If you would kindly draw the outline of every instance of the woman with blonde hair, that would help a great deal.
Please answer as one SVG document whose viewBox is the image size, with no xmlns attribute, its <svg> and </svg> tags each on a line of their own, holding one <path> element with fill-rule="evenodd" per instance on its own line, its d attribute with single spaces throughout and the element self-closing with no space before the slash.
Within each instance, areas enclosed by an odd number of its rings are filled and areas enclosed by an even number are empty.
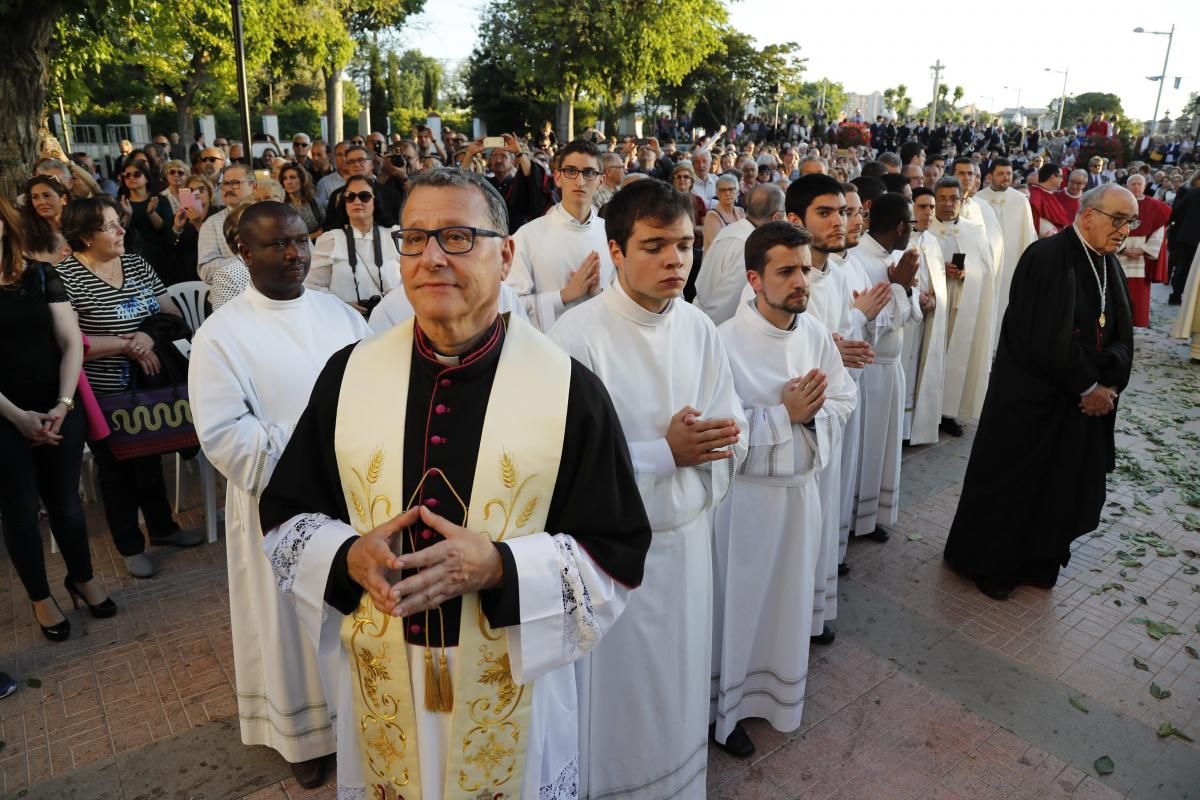
<svg viewBox="0 0 1200 800">
<path fill-rule="evenodd" d="M 166 182 L 166 186 L 160 194 L 170 205 L 170 212 L 173 216 L 180 208 L 179 198 L 180 191 L 185 188 L 190 173 L 188 167 L 182 160 L 173 159 L 166 162 L 163 167 L 163 176 Z"/>
</svg>

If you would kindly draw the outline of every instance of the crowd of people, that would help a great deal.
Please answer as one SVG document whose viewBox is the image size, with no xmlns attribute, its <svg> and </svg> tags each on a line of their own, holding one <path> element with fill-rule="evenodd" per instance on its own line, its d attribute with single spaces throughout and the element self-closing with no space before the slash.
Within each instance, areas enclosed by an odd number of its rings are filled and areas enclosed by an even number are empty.
<svg viewBox="0 0 1200 800">
<path fill-rule="evenodd" d="M 831 644 L 848 548 L 888 541 L 900 510 L 902 450 L 980 425 L 945 558 L 988 597 L 1004 601 L 1020 584 L 1052 588 L 1076 538 L 1096 528 L 1112 453 L 1113 415 L 1132 368 L 1133 328 L 1149 326 L 1151 283 L 1170 280 L 1182 330 L 1200 360 L 1200 289 L 1193 265 L 1200 236 L 1200 175 L 1182 153 L 1113 170 L 1101 159 L 1076 167 L 1050 137 L 1012 142 L 973 125 L 884 130 L 872 145 L 841 148 L 814 130 L 793 117 L 780 140 L 758 118 L 681 147 L 668 123 L 652 138 L 586 136 L 560 145 L 550 130 L 491 141 L 420 127 L 407 139 L 375 133 L 331 144 L 301 134 L 249 161 L 242 144 L 221 139 L 183 154 L 176 138 L 123 150 L 110 193 L 91 162 L 47 148 L 19 199 L 0 198 L 0 448 L 4 542 L 47 639 L 67 640 L 71 626 L 48 587 L 39 524 L 41 504 L 68 569 L 64 591 L 97 618 L 120 613 L 93 575 L 78 485 L 85 446 L 97 465 L 105 522 L 130 576 L 153 577 L 147 546 L 196 547 L 204 537 L 174 520 L 158 455 L 132 457 L 111 448 L 102 401 L 133 387 L 185 382 L 203 454 L 227 480 L 225 520 L 241 739 L 277 749 L 306 788 L 323 783 L 335 752 L 340 797 L 397 797 L 411 784 L 425 797 L 703 798 L 709 737 L 738 758 L 755 752 L 741 720 L 760 716 L 785 733 L 801 726 L 810 647 Z M 211 312 L 190 332 L 167 286 L 202 282 Z M 1009 497 L 1032 497 L 1015 522 Z M 191 337 L 190 362 L 173 344 Z"/>
</svg>

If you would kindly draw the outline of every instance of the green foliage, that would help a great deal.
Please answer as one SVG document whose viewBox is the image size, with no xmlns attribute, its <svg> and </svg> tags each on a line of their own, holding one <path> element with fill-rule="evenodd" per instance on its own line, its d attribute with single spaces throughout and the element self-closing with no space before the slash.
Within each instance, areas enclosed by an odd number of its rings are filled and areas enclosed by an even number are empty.
<svg viewBox="0 0 1200 800">
<path fill-rule="evenodd" d="M 750 35 L 731 29 L 724 29 L 722 33 L 720 48 L 709 54 L 701 64 L 684 76 L 678 84 L 661 83 L 658 88 L 657 103 L 681 110 L 695 108 L 696 123 L 715 131 L 721 124 L 731 127 L 743 116 L 746 105 L 751 102 L 774 106 L 776 85 L 780 91 L 780 98 L 799 97 L 814 87 L 816 92 L 807 98 L 810 103 L 809 113 L 816 108 L 812 99 L 819 95 L 819 85 L 801 83 L 805 59 L 798 57 L 799 45 L 790 42 L 758 48 Z M 789 111 L 781 101 L 781 112 Z"/>
<path fill-rule="evenodd" d="M 909 117 L 913 100 L 908 95 L 907 85 L 901 84 L 893 88 L 888 88 L 883 93 L 884 100 L 887 108 L 892 110 L 898 120 L 903 121 Z"/>
</svg>

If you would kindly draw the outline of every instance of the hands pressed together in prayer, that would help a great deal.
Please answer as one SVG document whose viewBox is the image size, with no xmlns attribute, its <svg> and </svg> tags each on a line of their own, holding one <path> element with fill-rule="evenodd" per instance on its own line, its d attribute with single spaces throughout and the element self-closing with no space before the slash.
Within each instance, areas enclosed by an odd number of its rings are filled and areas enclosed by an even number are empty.
<svg viewBox="0 0 1200 800">
<path fill-rule="evenodd" d="M 567 284 L 560 292 L 560 298 L 565 305 L 576 300 L 599 292 L 600 272 L 600 261 L 599 254 L 595 251 L 591 251 L 585 258 L 578 269 L 571 276 Z"/>
<path fill-rule="evenodd" d="M 417 506 L 395 517 L 356 539 L 348 551 L 347 566 L 351 578 L 368 592 L 376 608 L 384 614 L 400 617 L 435 608 L 445 601 L 465 594 L 499 586 L 503 577 L 503 564 L 499 552 L 487 536 L 452 523 L 423 506 Z M 419 523 L 443 535 L 444 540 L 416 552 L 397 555 L 393 552 L 393 538 L 403 534 L 404 529 Z M 412 568 L 420 571 L 393 584 L 392 577 Z"/>
<path fill-rule="evenodd" d="M 1084 414 L 1090 416 L 1103 416 L 1113 412 L 1118 394 L 1115 390 L 1098 384 L 1095 388 L 1080 398 L 1079 407 Z"/>
<path fill-rule="evenodd" d="M 890 283 L 881 281 L 866 291 L 862 292 L 853 291 L 853 307 L 859 309 L 868 320 L 874 320 L 887 305 L 891 298 Z"/>
<path fill-rule="evenodd" d="M 917 285 L 917 273 L 919 269 L 919 257 L 917 249 L 913 248 L 905 251 L 897 264 L 888 268 L 887 272 L 889 280 L 907 289 Z"/>
<path fill-rule="evenodd" d="M 845 368 L 862 368 L 874 361 L 874 353 L 869 344 L 864 341 L 845 339 L 838 334 L 834 333 L 833 338 L 841 356 Z"/>
<path fill-rule="evenodd" d="M 794 424 L 808 424 L 812 421 L 825 402 L 825 391 L 828 386 L 827 376 L 822 372 L 814 368 L 802 377 L 793 378 L 784 385 L 781 401 L 788 412 L 790 421 Z"/>
<path fill-rule="evenodd" d="M 722 459 L 732 458 L 734 454 L 732 450 L 723 449 L 737 442 L 740 430 L 734 419 L 702 419 L 700 410 L 686 406 L 672 417 L 665 437 L 677 467 L 696 466 Z"/>
</svg>

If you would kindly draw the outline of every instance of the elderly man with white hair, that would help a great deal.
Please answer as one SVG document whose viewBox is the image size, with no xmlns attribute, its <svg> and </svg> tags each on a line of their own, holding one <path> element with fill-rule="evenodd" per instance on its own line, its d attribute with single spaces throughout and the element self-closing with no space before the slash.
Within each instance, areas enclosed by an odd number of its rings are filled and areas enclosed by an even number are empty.
<svg viewBox="0 0 1200 800">
<path fill-rule="evenodd" d="M 692 186 L 692 193 L 701 198 L 709 209 L 714 204 L 717 192 L 717 176 L 711 172 L 712 160 L 712 154 L 706 149 L 699 149 L 692 152 L 692 166 L 696 176 Z"/>
<path fill-rule="evenodd" d="M 1150 292 L 1151 286 L 1158 274 L 1166 230 L 1171 217 L 1171 206 L 1145 195 L 1146 177 L 1136 172 L 1127 179 L 1126 186 L 1138 202 L 1138 214 L 1123 248 L 1117 255 L 1126 279 L 1131 301 L 1134 327 L 1147 328 L 1150 323 Z"/>
</svg>

